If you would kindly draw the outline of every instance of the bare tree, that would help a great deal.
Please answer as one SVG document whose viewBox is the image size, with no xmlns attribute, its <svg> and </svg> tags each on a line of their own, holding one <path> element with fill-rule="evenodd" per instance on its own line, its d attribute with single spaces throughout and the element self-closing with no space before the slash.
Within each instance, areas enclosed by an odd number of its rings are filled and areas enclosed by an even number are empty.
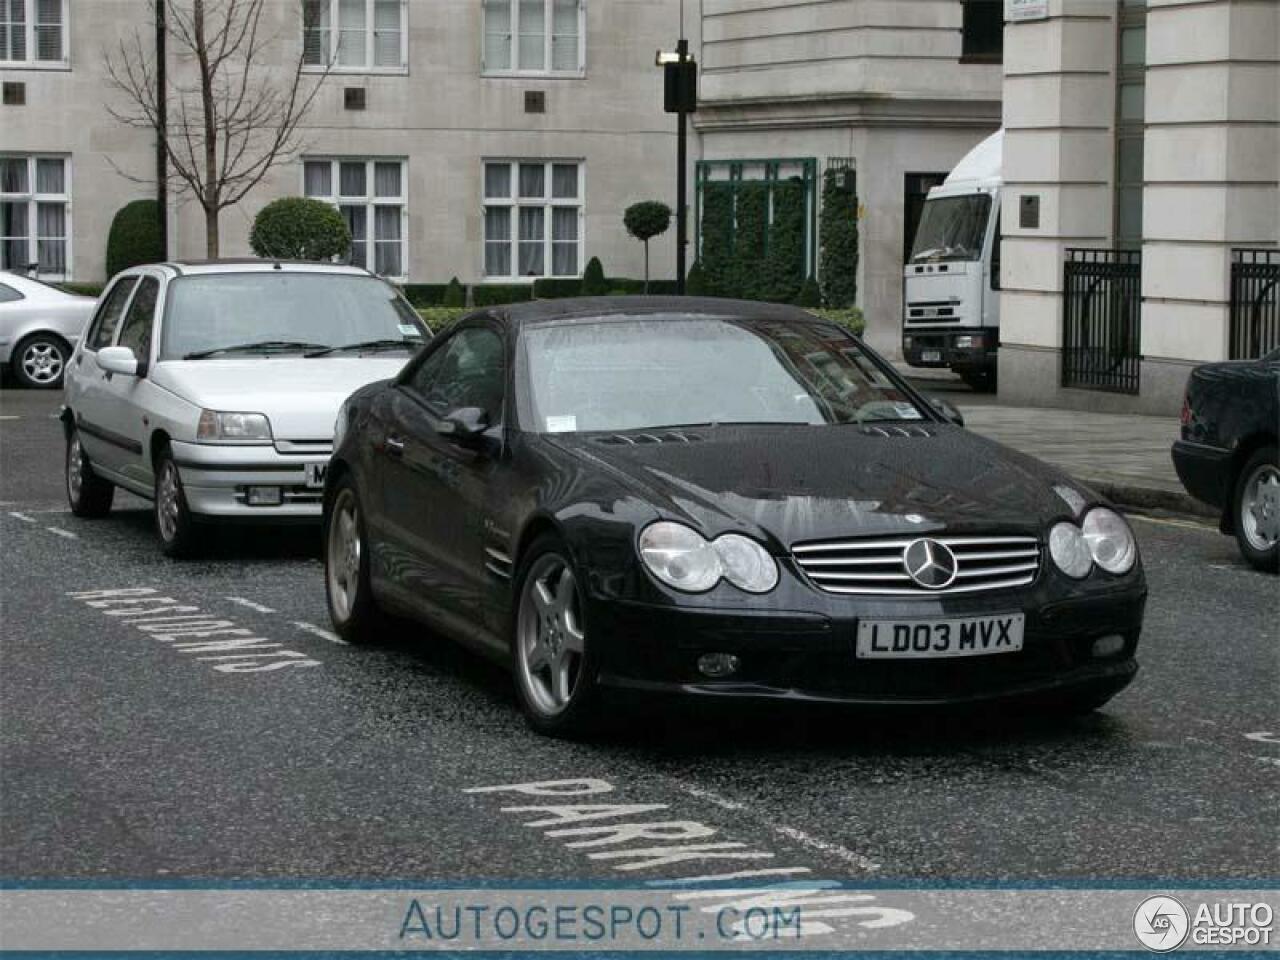
<svg viewBox="0 0 1280 960">
<path fill-rule="evenodd" d="M 176 63 L 167 89 L 168 129 L 161 129 L 161 92 L 157 89 L 155 57 L 137 32 L 106 58 L 109 81 L 128 103 L 122 107 L 106 107 L 114 118 L 133 127 L 153 129 L 164 146 L 175 188 L 195 198 L 205 213 L 207 256 L 219 256 L 219 213 L 241 201 L 272 168 L 291 159 L 302 147 L 298 130 L 325 79 L 323 72 L 312 80 L 304 70 L 305 52 L 300 46 L 297 58 L 282 64 L 263 20 L 268 0 L 148 0 L 165 5 L 168 45 Z M 298 0 L 298 37 L 301 41 L 307 16 L 315 17 L 316 5 Z"/>
</svg>

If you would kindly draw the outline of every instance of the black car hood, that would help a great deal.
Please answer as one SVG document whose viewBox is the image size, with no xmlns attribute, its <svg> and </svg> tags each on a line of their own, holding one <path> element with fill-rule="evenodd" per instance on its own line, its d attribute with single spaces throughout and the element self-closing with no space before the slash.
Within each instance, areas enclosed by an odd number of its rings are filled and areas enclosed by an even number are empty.
<svg viewBox="0 0 1280 960">
<path fill-rule="evenodd" d="M 545 440 L 578 460 L 604 469 L 652 503 L 660 513 L 690 522 L 712 536 L 733 528 L 776 540 L 781 545 L 830 537 L 935 532 L 1041 534 L 1052 519 L 1072 516 L 1071 506 L 1053 487 L 1068 485 L 1086 500 L 1096 499 L 1087 489 L 1039 462 L 953 425 L 922 422 L 865 426 L 721 426 L 651 433 L 543 435 Z"/>
</svg>

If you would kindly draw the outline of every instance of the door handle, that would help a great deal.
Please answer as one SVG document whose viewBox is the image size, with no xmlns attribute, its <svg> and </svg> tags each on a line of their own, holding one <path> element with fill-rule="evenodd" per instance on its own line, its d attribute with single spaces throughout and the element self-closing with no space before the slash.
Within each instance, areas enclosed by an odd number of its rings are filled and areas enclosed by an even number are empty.
<svg viewBox="0 0 1280 960">
<path fill-rule="evenodd" d="M 395 437 L 387 436 L 384 442 L 384 449 L 389 456 L 400 459 L 403 455 L 405 447 L 404 441 Z"/>
</svg>

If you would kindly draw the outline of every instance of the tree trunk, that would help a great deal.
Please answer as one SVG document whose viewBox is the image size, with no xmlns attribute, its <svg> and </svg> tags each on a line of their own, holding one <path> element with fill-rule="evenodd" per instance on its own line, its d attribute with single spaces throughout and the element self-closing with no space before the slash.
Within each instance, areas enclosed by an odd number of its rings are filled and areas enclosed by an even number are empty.
<svg viewBox="0 0 1280 960">
<path fill-rule="evenodd" d="M 214 208 L 205 210 L 206 224 L 206 254 L 209 259 L 217 259 L 219 255 L 220 240 L 219 229 L 219 211 Z"/>
<path fill-rule="evenodd" d="M 204 180 L 205 192 L 203 204 L 206 216 L 206 254 L 209 259 L 217 259 L 219 255 L 219 240 L 218 217 L 220 206 L 220 186 L 217 163 L 217 146 L 218 134 L 216 109 L 213 86 L 213 78 L 205 35 L 205 0 L 193 0 L 193 28 L 196 52 L 200 74 L 204 137 Z"/>
<path fill-rule="evenodd" d="M 645 272 L 644 293 L 646 296 L 649 292 L 649 276 L 650 272 L 649 249 L 649 243 L 646 239 L 644 243 L 645 255 Z"/>
</svg>

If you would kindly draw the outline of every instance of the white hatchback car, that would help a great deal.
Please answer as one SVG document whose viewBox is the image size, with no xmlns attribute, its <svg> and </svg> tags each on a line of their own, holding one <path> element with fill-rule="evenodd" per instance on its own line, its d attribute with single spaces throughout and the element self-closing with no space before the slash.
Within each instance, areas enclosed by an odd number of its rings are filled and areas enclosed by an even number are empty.
<svg viewBox="0 0 1280 960">
<path fill-rule="evenodd" d="M 100 516 L 108 512 L 117 486 L 153 500 L 157 531 L 164 551 L 173 557 L 188 554 L 199 545 L 198 520 L 320 518 L 324 480 L 338 409 L 348 394 L 369 383 L 394 376 L 432 332 L 396 290 L 361 268 L 252 260 L 161 264 L 124 270 L 105 290 L 87 332 L 69 362 L 62 419 L 66 435 L 66 490 L 76 516 Z"/>
<path fill-rule="evenodd" d="M 0 365 L 7 364 L 15 378 L 26 387 L 49 389 L 61 388 L 66 364 L 94 309 L 95 299 L 68 293 L 58 288 L 31 278 L 7 271 L 0 273 Z"/>
</svg>

